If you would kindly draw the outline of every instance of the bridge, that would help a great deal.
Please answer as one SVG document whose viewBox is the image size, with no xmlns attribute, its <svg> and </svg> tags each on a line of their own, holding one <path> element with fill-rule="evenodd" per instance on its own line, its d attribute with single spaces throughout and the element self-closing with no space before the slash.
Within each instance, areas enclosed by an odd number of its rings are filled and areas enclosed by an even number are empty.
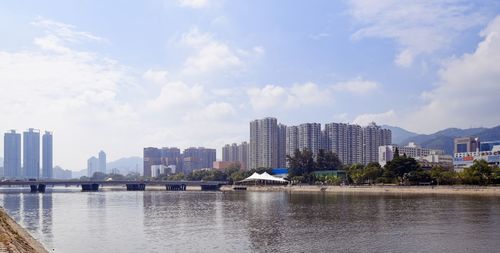
<svg viewBox="0 0 500 253">
<path fill-rule="evenodd" d="M 30 186 L 31 192 L 45 192 L 46 186 L 67 186 L 65 187 L 74 186 L 81 187 L 83 191 L 98 191 L 99 187 L 110 186 L 126 186 L 127 191 L 144 191 L 147 186 L 165 186 L 166 191 L 185 191 L 188 186 L 200 186 L 202 191 L 210 191 L 219 190 L 222 185 L 228 184 L 228 181 L 178 181 L 162 180 L 158 181 L 138 180 L 84 180 L 39 180 L 35 181 L 29 180 L 8 180 L 4 181 L 0 181 L 0 186 Z"/>
</svg>

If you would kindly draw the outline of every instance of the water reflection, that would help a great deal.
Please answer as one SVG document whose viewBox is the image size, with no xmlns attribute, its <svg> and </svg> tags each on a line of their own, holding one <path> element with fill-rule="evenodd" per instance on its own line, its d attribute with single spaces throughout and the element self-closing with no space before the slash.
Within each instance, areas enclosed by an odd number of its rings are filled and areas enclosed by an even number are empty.
<svg viewBox="0 0 500 253">
<path fill-rule="evenodd" d="M 135 192 L 115 191 L 108 192 L 85 193 L 81 192 L 33 194 L 27 193 L 12 193 L 0 194 L 4 208 L 37 238 L 57 252 L 250 252 L 330 252 L 334 251 L 413 252 L 460 252 L 474 249 L 479 252 L 494 252 L 500 245 L 496 236 L 500 233 L 500 203 L 498 197 L 487 197 L 381 194 L 320 194 L 272 192 L 241 192 L 237 193 L 203 192 L 171 192 L 157 191 Z"/>
</svg>

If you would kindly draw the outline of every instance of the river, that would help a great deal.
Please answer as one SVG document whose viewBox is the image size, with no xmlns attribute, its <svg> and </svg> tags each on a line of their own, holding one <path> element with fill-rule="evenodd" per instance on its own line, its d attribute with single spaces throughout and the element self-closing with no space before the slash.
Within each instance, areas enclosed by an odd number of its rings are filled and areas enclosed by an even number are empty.
<svg viewBox="0 0 500 253">
<path fill-rule="evenodd" d="M 50 251 L 61 252 L 285 252 L 497 252 L 500 247 L 500 198 L 489 196 L 373 194 L 298 193 L 274 192 L 177 192 L 155 191 L 135 192 L 119 191 L 81 192 L 74 190 L 62 190 L 43 194 L 4 192 L 0 194 L 0 203 L 14 219 L 24 227 Z"/>
</svg>

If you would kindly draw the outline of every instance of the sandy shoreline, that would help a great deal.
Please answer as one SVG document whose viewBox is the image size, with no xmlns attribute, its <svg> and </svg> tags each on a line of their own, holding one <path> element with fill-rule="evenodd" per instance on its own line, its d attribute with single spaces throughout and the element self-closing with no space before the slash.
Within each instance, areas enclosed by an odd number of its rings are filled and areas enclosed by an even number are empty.
<svg viewBox="0 0 500 253">
<path fill-rule="evenodd" d="M 461 186 L 330 186 L 303 185 L 299 186 L 246 186 L 248 191 L 270 192 L 275 191 L 302 192 L 319 192 L 342 193 L 388 193 L 421 194 L 456 194 L 477 195 L 500 196 L 500 187 Z M 224 186 L 220 189 L 223 191 L 234 191 L 232 186 Z"/>
<path fill-rule="evenodd" d="M 48 252 L 41 243 L 36 240 L 23 228 L 18 224 L 7 214 L 3 208 L 0 208 L 0 252 L 28 253 L 44 253 Z"/>
</svg>

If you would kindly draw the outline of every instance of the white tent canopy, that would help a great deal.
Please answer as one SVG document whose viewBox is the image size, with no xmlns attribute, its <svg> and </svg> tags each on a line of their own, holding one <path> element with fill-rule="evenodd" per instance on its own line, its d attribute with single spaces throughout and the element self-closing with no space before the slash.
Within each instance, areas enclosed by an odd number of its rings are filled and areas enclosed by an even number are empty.
<svg viewBox="0 0 500 253">
<path fill-rule="evenodd" d="M 255 171 L 252 175 L 238 182 L 245 182 L 258 181 L 262 181 L 267 182 L 267 181 L 271 182 L 284 183 L 288 183 L 288 181 L 284 179 L 272 176 L 266 172 L 261 173 L 263 174 L 259 174 L 256 172 Z"/>
</svg>

